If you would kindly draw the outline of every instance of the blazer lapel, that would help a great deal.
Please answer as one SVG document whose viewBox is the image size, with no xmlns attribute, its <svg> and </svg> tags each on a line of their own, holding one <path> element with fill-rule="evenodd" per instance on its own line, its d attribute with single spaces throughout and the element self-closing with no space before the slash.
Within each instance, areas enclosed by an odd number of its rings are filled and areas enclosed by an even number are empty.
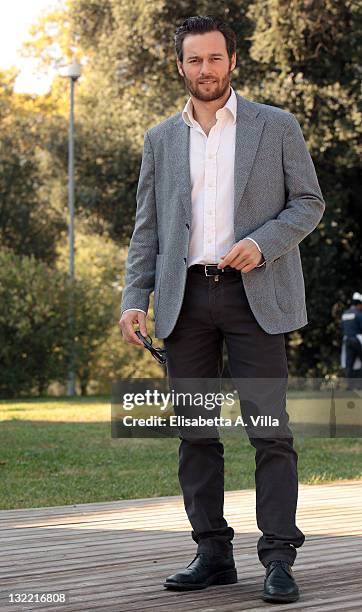
<svg viewBox="0 0 362 612">
<path fill-rule="evenodd" d="M 263 129 L 265 119 L 259 115 L 258 106 L 236 93 L 237 101 L 236 133 L 235 144 L 234 197 L 234 215 L 240 205 L 253 164 Z M 182 115 L 180 112 L 170 130 L 169 160 L 186 214 L 186 218 L 190 221 L 192 208 L 191 194 L 190 161 L 189 157 L 190 135 L 190 129 L 182 119 Z"/>
<path fill-rule="evenodd" d="M 183 120 L 181 112 L 172 126 L 169 137 L 170 139 L 169 150 L 169 163 L 175 178 L 180 195 L 186 214 L 187 221 L 191 222 L 191 213 L 192 209 L 191 198 L 191 189 L 190 166 L 189 152 L 190 138 L 190 129 Z"/>
<path fill-rule="evenodd" d="M 265 120 L 259 113 L 258 107 L 238 94 L 236 94 L 237 98 L 237 108 L 236 127 L 235 150 L 234 183 L 234 216 L 237 210 L 240 205 L 253 164 L 261 136 Z"/>
</svg>

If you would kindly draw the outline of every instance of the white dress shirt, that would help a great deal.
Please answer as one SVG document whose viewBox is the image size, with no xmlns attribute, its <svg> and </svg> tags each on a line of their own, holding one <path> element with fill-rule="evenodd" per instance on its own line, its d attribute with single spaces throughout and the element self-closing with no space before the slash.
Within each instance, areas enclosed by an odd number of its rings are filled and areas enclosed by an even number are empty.
<svg viewBox="0 0 362 612">
<path fill-rule="evenodd" d="M 187 102 L 182 112 L 182 118 L 190 130 L 190 148 L 189 153 L 190 165 L 192 216 L 191 216 L 190 239 L 188 255 L 188 267 L 195 264 L 218 264 L 221 256 L 225 256 L 235 243 L 234 224 L 234 171 L 237 101 L 234 89 L 230 85 L 230 95 L 224 106 L 216 111 L 216 124 L 212 126 L 207 136 L 193 115 L 193 106 L 191 96 Z M 246 238 L 253 241 L 261 253 L 260 248 L 256 241 L 251 238 Z M 135 307 L 133 310 L 144 311 Z M 256 267 L 263 266 L 264 262 Z"/>
</svg>

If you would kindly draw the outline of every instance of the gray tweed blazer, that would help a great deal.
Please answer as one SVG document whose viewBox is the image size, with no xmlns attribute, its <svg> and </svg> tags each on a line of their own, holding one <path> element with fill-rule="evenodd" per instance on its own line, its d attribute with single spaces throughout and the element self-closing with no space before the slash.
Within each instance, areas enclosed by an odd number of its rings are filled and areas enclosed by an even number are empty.
<svg viewBox="0 0 362 612">
<path fill-rule="evenodd" d="M 237 94 L 237 111 L 235 157 L 234 231 L 236 242 L 248 236 L 257 240 L 267 264 L 246 273 L 241 272 L 247 298 L 256 320 L 267 333 L 274 334 L 295 330 L 307 324 L 304 279 L 298 244 L 318 225 L 324 213 L 325 205 L 312 160 L 306 145 L 299 123 L 293 114 L 273 106 L 250 101 Z M 189 160 L 189 129 L 179 112 L 145 132 L 143 155 L 136 197 L 137 206 L 135 224 L 129 247 L 120 313 L 129 308 L 138 308 L 148 311 L 150 294 L 154 291 L 155 334 L 158 339 L 166 338 L 173 330 L 182 305 L 187 273 L 187 263 L 191 221 L 191 190 Z"/>
</svg>

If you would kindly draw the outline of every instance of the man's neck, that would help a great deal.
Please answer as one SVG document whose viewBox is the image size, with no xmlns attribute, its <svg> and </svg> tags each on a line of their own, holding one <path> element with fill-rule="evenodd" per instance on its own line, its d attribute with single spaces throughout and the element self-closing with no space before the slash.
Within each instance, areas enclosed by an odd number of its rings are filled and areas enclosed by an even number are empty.
<svg viewBox="0 0 362 612">
<path fill-rule="evenodd" d="M 193 115 L 195 120 L 202 126 L 206 126 L 210 128 L 216 123 L 216 113 L 219 109 L 224 107 L 231 94 L 231 85 L 222 97 L 215 100 L 209 101 L 203 101 L 196 98 L 190 94 L 191 96 L 193 108 Z"/>
</svg>

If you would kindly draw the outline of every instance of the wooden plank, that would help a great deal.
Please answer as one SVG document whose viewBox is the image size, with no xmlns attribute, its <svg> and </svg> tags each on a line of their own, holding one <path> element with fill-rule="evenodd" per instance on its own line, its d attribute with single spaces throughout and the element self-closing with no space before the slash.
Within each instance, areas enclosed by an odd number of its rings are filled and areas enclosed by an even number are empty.
<svg viewBox="0 0 362 612">
<path fill-rule="evenodd" d="M 55 529 L 62 529 L 67 526 L 72 529 L 78 528 L 85 528 L 90 524 L 94 529 L 98 526 L 105 529 L 122 528 L 126 528 L 131 524 L 133 530 L 144 529 L 146 520 L 148 532 L 152 529 L 158 530 L 160 527 L 160 516 L 167 518 L 170 524 L 172 521 L 168 528 L 173 530 L 184 529 L 188 526 L 187 517 L 182 515 L 179 508 L 173 512 L 165 511 L 163 514 L 156 517 L 145 514 L 141 516 L 135 516 L 131 513 L 109 519 L 96 512 L 93 516 L 88 516 L 86 520 L 75 522 L 76 521 L 62 519 L 61 521 L 35 523 L 20 525 L 18 523 L 1 530 L 1 539 L 6 538 L 8 532 L 12 534 L 17 531 L 25 530 L 50 528 Z M 336 511 L 340 509 L 344 511 L 348 510 L 348 516 L 352 519 L 360 519 L 361 515 L 361 511 L 360 507 L 352 508 L 345 504 L 342 507 L 337 506 L 328 508 L 323 510 L 319 507 L 315 509 L 311 517 L 311 512 L 315 507 L 311 507 L 306 510 L 299 510 L 297 514 L 297 521 L 301 520 L 320 525 L 320 519 L 325 519 L 329 518 L 342 523 L 344 515 L 340 516 Z M 233 522 L 241 530 L 244 525 L 247 529 L 251 525 L 257 529 L 256 525 L 254 508 L 248 510 L 240 511 L 241 516 L 233 518 L 226 506 L 225 511 L 225 516 L 229 522 Z"/>
<path fill-rule="evenodd" d="M 92 547 L 91 550 L 82 550 L 81 548 L 73 547 L 68 550 L 66 547 L 53 547 L 53 552 L 48 551 L 43 551 L 36 554 L 31 554 L 28 564 L 24 563 L 23 558 L 24 554 L 28 555 L 28 550 L 25 549 L 23 555 L 19 556 L 17 560 L 13 557 L 9 555 L 1 559 L 0 568 L 0 576 L 3 571 L 8 571 L 20 567 L 24 570 L 28 570 L 36 567 L 41 568 L 48 563 L 50 559 L 53 563 L 68 562 L 72 560 L 81 562 L 90 560 L 95 562 L 99 559 L 105 558 L 110 561 L 119 559 L 121 553 L 124 558 L 124 564 L 139 559 L 153 562 L 155 553 L 151 553 L 145 552 L 142 556 L 130 553 L 119 546 L 116 545 L 112 547 Z M 334 542 L 328 544 L 328 550 L 329 554 L 338 557 L 340 552 L 340 559 L 345 558 L 345 554 L 346 546 L 344 542 L 340 543 Z M 361 553 L 361 544 L 357 541 L 348 543 L 348 554 Z M 313 548 L 313 555 L 317 555 L 323 553 L 325 546 L 323 543 L 320 547 Z M 248 549 L 251 553 L 251 548 L 249 545 Z M 148 543 L 146 540 L 147 549 L 148 551 Z M 123 561 L 118 561 L 121 565 Z"/>
<path fill-rule="evenodd" d="M 106 566 L 106 570 L 100 570 L 95 574 L 86 573 L 84 566 L 76 568 L 75 571 L 70 572 L 64 569 L 60 568 L 47 576 L 47 583 L 55 584 L 61 580 L 64 584 L 71 584 L 74 580 L 76 584 L 80 580 L 96 580 L 101 573 L 104 582 L 119 578 L 120 574 L 129 581 L 125 587 L 126 589 L 133 588 L 138 584 L 153 584 L 162 583 L 167 575 L 186 565 L 185 559 L 171 567 L 171 564 L 161 563 L 154 566 L 139 567 L 134 569 L 134 571 L 128 570 L 124 571 L 115 565 L 111 571 L 111 566 Z M 264 575 L 264 568 L 253 558 L 247 560 L 237 557 L 236 563 L 240 580 L 249 579 L 258 575 Z M 303 577 L 305 571 L 311 571 L 313 576 L 321 571 L 318 565 L 318 558 L 314 559 L 304 559 L 303 563 L 297 565 L 294 569 L 296 576 Z M 35 572 L 27 578 L 21 577 L 24 584 L 34 583 L 39 585 L 44 581 L 38 572 Z M 326 567 L 328 567 L 328 574 L 333 575 L 335 569 L 341 565 L 340 560 L 336 559 L 335 561 L 328 561 Z M 355 555 L 353 560 L 349 561 L 349 565 L 355 569 L 358 569 L 359 558 Z M 14 580 L 8 582 L 12 587 L 17 582 Z M 353 575 L 349 577 L 347 572 L 347 578 L 353 580 L 355 579 Z M 360 582 L 360 575 L 356 575 L 356 580 Z M 324 578 L 323 571 L 320 575 Z M 339 575 L 337 571 L 337 579 Z"/>
<path fill-rule="evenodd" d="M 72 597 L 71 603 L 67 606 L 63 606 L 59 609 L 72 611 L 99 608 L 104 609 L 109 604 L 114 606 L 110 609 L 121 611 L 144 610 L 166 610 L 171 606 L 174 611 L 198 610 L 202 611 L 211 610 L 234 612 L 241 610 L 249 610 L 255 612 L 261 612 L 266 609 L 275 610 L 285 610 L 285 605 L 269 605 L 262 602 L 260 598 L 261 588 L 255 585 L 251 585 L 247 588 L 240 589 L 238 585 L 231 585 L 227 587 L 211 587 L 206 591 L 181 593 L 165 592 L 165 597 L 161 598 L 156 596 L 146 601 L 130 602 L 121 603 L 122 591 L 114 590 L 112 597 L 108 594 L 97 594 L 87 601 L 82 597 Z M 336 595 L 331 597 L 330 588 L 318 589 L 318 596 L 308 593 L 302 597 L 299 601 L 292 604 L 292 609 L 314 609 L 320 610 L 321 605 L 334 605 L 337 610 L 349 605 L 349 609 L 359 610 L 360 599 L 348 593 L 348 584 L 346 588 L 339 588 Z M 39 609 L 39 605 L 27 608 L 28 610 Z M 42 606 L 41 609 L 51 609 Z"/>
<path fill-rule="evenodd" d="M 33 517 L 37 516 L 66 515 L 92 512 L 92 507 L 96 510 L 103 510 L 113 512 L 119 509 L 136 509 L 136 507 L 147 508 L 153 508 L 157 504 L 166 504 L 169 502 L 174 502 L 179 503 L 180 496 L 165 496 L 163 497 L 140 498 L 131 500 L 120 500 L 109 502 L 102 502 L 78 504 L 59 506 L 53 506 L 37 508 L 23 508 L 11 510 L 0 510 L 1 520 L 1 524 L 8 518 L 12 519 L 15 515 L 24 519 L 28 516 Z M 336 501 L 346 494 L 347 489 L 358 489 L 360 497 L 362 496 L 361 485 L 361 480 L 356 479 L 354 480 L 340 480 L 322 484 L 309 485 L 299 484 L 299 492 L 308 491 L 308 496 L 311 500 L 315 495 L 319 496 L 321 486 L 324 490 L 323 497 L 325 500 L 337 498 Z M 230 498 L 237 497 L 241 495 L 247 497 L 256 495 L 254 489 L 249 490 L 233 491 L 226 491 L 226 495 Z M 330 492 L 335 490 L 336 494 L 330 497 Z"/>
<path fill-rule="evenodd" d="M 64 538 L 56 539 L 52 538 L 49 543 L 44 542 L 41 538 L 37 538 L 38 544 L 33 546 L 21 546 L 21 543 L 15 547 L 10 546 L 2 547 L 1 561 L 8 561 L 9 557 L 14 558 L 22 558 L 25 553 L 32 555 L 32 559 L 40 557 L 54 549 L 60 554 L 76 551 L 80 553 L 85 552 L 89 552 L 90 547 L 97 552 L 105 552 L 115 550 L 121 552 L 129 558 L 144 555 L 145 544 L 155 552 L 162 552 L 167 550 L 172 543 L 176 544 L 174 536 L 161 537 L 157 534 L 153 537 L 147 536 L 134 543 L 130 539 L 126 544 L 113 535 L 106 540 L 101 534 L 98 538 L 92 538 L 92 543 L 90 543 L 88 533 L 81 537 L 69 541 Z M 312 550 L 323 550 L 326 545 L 332 546 L 336 549 L 344 549 L 348 543 L 349 548 L 360 545 L 355 537 L 345 536 L 319 537 L 320 543 L 313 541 L 314 545 Z M 247 549 L 253 546 L 256 542 L 258 537 L 254 533 L 250 536 L 245 534 L 241 539 L 237 534 L 234 540 L 234 548 L 241 549 Z M 177 548 L 186 551 L 190 548 L 191 542 L 187 541 L 184 534 L 179 534 Z M 308 545 L 315 536 L 309 536 L 307 541 Z"/>
<path fill-rule="evenodd" d="M 157 498 L 44 508 L 0 511 L 0 608 L 2 612 L 35 609 L 69 612 L 96 610 L 120 612 L 143 609 L 147 612 L 155 610 L 163 611 L 172 606 L 173 612 L 197 610 L 201 612 L 233 612 L 237 610 L 286 610 L 285 605 L 267 604 L 260 599 L 264 570 L 257 557 L 256 542 L 260 535 L 255 518 L 255 490 L 229 492 L 225 493 L 225 514 L 235 530 L 234 552 L 239 578 L 238 584 L 185 593 L 167 591 L 162 585 L 165 577 L 190 563 L 197 549 L 190 536 L 191 531 L 181 497 Z M 362 596 L 361 579 L 362 546 L 362 481 L 346 481 L 319 485 L 300 485 L 297 523 L 306 535 L 306 542 L 298 552 L 294 572 L 302 593 L 300 601 L 293 604 L 293 610 L 359 610 Z M 66 605 L 22 606 L 7 605 L 7 590 L 20 590 L 68 592 L 72 600 Z"/>
</svg>

